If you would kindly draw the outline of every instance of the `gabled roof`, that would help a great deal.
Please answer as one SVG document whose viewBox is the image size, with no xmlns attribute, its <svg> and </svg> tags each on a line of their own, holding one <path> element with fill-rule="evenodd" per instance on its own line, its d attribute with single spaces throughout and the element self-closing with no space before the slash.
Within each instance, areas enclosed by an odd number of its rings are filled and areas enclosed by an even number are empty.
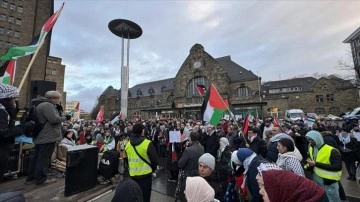
<svg viewBox="0 0 360 202">
<path fill-rule="evenodd" d="M 120 94 L 118 90 L 115 89 L 111 86 L 110 86 L 99 96 L 118 96 L 118 98 Z"/>
<path fill-rule="evenodd" d="M 131 93 L 131 97 L 136 97 L 137 95 L 137 91 L 140 89 L 142 93 L 142 96 L 150 96 L 149 90 L 151 87 L 154 91 L 154 95 L 160 95 L 162 91 L 174 90 L 174 78 L 170 78 L 168 79 L 167 79 L 155 81 L 139 84 L 136 85 L 131 88 L 129 88 L 129 92 Z"/>
<path fill-rule="evenodd" d="M 350 82 L 352 81 L 346 80 L 345 80 L 341 78 L 335 76 L 329 75 L 331 76 L 325 77 L 325 78 L 330 80 L 335 86 L 338 89 L 343 89 L 354 88 L 354 85 Z"/>
<path fill-rule="evenodd" d="M 360 36 L 360 27 L 357 29 L 349 36 L 342 42 L 344 43 L 349 43 L 354 39 Z"/>
<path fill-rule="evenodd" d="M 267 91 L 267 93 L 269 89 L 277 89 L 287 87 L 302 87 L 302 91 L 306 91 L 310 90 L 313 85 L 317 80 L 316 78 L 310 77 L 306 77 L 302 78 L 296 78 L 284 80 L 274 81 L 265 82 L 263 85 L 263 89 Z"/>
<path fill-rule="evenodd" d="M 253 73 L 249 70 L 246 69 L 232 61 L 230 56 L 223 56 L 225 57 L 216 58 L 217 62 L 223 67 L 230 79 L 230 81 L 242 81 L 257 80 L 258 78 L 258 76 Z"/>
</svg>

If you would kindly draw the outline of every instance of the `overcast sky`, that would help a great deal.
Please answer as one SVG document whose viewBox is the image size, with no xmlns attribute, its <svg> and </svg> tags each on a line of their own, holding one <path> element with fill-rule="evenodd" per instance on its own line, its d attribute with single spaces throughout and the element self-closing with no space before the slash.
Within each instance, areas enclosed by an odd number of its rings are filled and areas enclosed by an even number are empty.
<svg viewBox="0 0 360 202">
<path fill-rule="evenodd" d="M 130 71 L 129 82 L 131 87 L 137 84 L 163 79 L 174 78 L 179 69 L 189 53 L 190 48 L 197 43 L 203 45 L 206 52 L 216 58 L 229 55 L 234 62 L 253 72 L 261 77 L 263 82 L 290 78 L 300 75 L 311 76 L 315 73 L 326 74 L 336 74 L 344 77 L 355 73 L 352 71 L 336 70 L 339 59 L 349 60 L 350 45 L 341 42 L 360 26 L 360 1 L 225 1 L 178 1 L 168 0 L 156 1 L 84 0 L 70 0 L 65 2 L 65 6 L 58 20 L 53 29 L 51 41 L 51 55 L 62 58 L 62 63 L 66 65 L 65 86 L 68 101 L 76 100 L 81 102 L 80 108 L 89 112 L 94 106 L 98 96 L 111 84 L 115 89 L 120 89 L 121 39 L 110 32 L 107 24 L 114 19 L 128 19 L 142 27 L 143 33 L 140 38 L 131 40 L 130 49 Z M 55 11 L 65 1 L 55 0 Z"/>
</svg>

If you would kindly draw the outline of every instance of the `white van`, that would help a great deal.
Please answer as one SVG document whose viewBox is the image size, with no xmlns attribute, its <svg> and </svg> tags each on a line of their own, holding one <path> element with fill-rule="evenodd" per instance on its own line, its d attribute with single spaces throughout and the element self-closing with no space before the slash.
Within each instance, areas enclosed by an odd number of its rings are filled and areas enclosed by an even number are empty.
<svg viewBox="0 0 360 202">
<path fill-rule="evenodd" d="M 300 109 L 290 109 L 285 111 L 285 120 L 290 121 L 292 121 L 303 120 L 304 116 L 304 112 Z"/>
</svg>

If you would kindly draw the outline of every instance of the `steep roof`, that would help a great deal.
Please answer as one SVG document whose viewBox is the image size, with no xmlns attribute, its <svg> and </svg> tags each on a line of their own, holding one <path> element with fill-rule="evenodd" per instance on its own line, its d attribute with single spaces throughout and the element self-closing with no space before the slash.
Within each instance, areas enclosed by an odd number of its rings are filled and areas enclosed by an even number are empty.
<svg viewBox="0 0 360 202">
<path fill-rule="evenodd" d="M 306 91 L 310 90 L 312 86 L 316 81 L 318 79 L 311 77 L 306 77 L 302 78 L 296 78 L 284 80 L 274 81 L 269 81 L 264 83 L 262 88 L 268 92 L 269 89 L 276 89 L 286 87 L 302 87 L 302 91 Z"/>
<path fill-rule="evenodd" d="M 118 96 L 120 95 L 119 91 L 115 89 L 111 86 L 109 86 L 109 87 L 105 89 L 105 91 L 99 96 Z"/>
<path fill-rule="evenodd" d="M 354 39 L 360 36 L 360 27 L 357 29 L 349 36 L 342 42 L 344 43 L 349 43 Z"/>
<path fill-rule="evenodd" d="M 137 95 L 137 91 L 140 89 L 142 93 L 142 96 L 150 96 L 149 90 L 152 88 L 154 91 L 154 95 L 160 95 L 162 91 L 174 90 L 174 78 L 170 78 L 168 79 L 167 79 L 155 81 L 139 84 L 136 85 L 131 88 L 129 88 L 129 92 L 131 93 L 131 97 L 136 97 Z"/>
<path fill-rule="evenodd" d="M 225 57 L 215 58 L 224 69 L 227 73 L 231 81 L 242 81 L 257 80 L 258 78 L 257 74 L 256 76 L 252 71 L 246 69 L 232 61 L 230 56 L 223 56 Z"/>
</svg>

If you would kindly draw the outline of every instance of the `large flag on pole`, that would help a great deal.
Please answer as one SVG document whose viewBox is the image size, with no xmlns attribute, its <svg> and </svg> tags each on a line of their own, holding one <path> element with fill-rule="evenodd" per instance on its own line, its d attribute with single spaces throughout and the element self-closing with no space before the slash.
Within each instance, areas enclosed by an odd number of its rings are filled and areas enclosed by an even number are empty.
<svg viewBox="0 0 360 202">
<path fill-rule="evenodd" d="M 101 123 L 103 120 L 104 112 L 102 107 L 100 107 L 100 109 L 97 115 L 96 119 L 96 123 Z"/>
<path fill-rule="evenodd" d="M 0 83 L 9 84 L 9 85 L 13 85 L 14 79 L 15 78 L 16 62 L 15 60 L 11 60 L 6 62 L 0 67 Z"/>
<path fill-rule="evenodd" d="M 273 119 L 273 125 L 277 127 L 281 126 L 280 125 L 279 121 L 277 116 L 274 116 Z"/>
<path fill-rule="evenodd" d="M 38 47 L 42 45 L 42 41 L 44 41 L 48 33 L 52 28 L 59 16 L 63 8 L 64 4 L 65 3 L 63 3 L 60 9 L 55 12 L 44 24 L 40 33 L 38 37 L 34 37 L 39 39 L 36 41 L 32 40 L 36 43 L 33 43 L 27 46 L 17 47 L 11 47 L 5 54 L 0 56 L 0 60 L 2 61 L 11 60 L 16 60 L 17 58 L 33 54 L 37 49 Z"/>
<path fill-rule="evenodd" d="M 213 84 L 211 84 L 207 93 L 206 94 L 202 107 L 201 112 L 203 121 L 208 122 L 213 125 L 217 125 L 219 122 L 225 110 L 227 110 L 227 107 L 222 98 Z"/>
</svg>

